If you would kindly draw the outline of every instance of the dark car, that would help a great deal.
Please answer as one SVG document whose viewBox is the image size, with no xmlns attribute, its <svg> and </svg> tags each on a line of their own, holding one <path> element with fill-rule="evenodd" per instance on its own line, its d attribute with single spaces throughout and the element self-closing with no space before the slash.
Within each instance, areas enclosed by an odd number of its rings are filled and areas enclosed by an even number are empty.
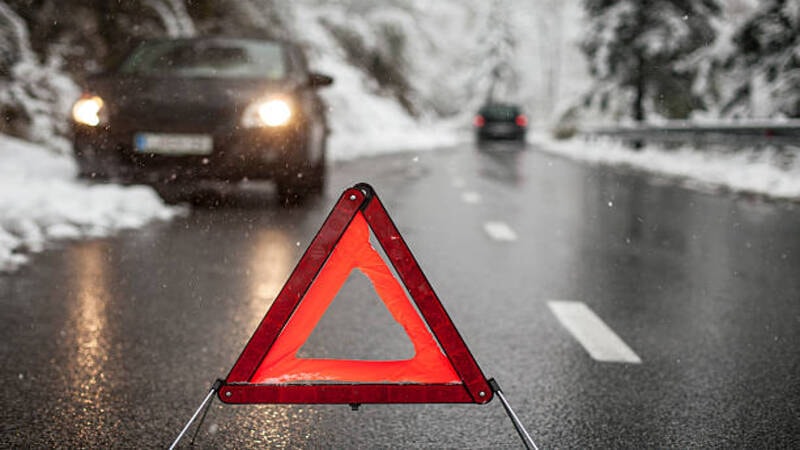
<svg viewBox="0 0 800 450">
<path fill-rule="evenodd" d="M 328 128 L 325 115 L 326 108 L 316 89 L 331 84 L 332 77 L 309 71 L 305 57 L 297 46 L 287 42 L 246 39 L 208 37 L 204 38 L 151 40 L 141 43 L 115 70 L 88 78 L 84 94 L 73 107 L 74 131 L 74 148 L 81 176 L 96 179 L 156 185 L 190 185 L 199 180 L 239 181 L 271 179 L 275 181 L 279 196 L 284 200 L 295 200 L 323 189 L 326 167 L 325 157 Z"/>
<path fill-rule="evenodd" d="M 481 107 L 474 119 L 473 124 L 475 128 L 477 137 L 479 141 L 494 139 L 511 139 L 521 141 L 525 139 L 528 123 L 527 117 L 518 105 L 499 103 L 490 103 Z"/>
</svg>

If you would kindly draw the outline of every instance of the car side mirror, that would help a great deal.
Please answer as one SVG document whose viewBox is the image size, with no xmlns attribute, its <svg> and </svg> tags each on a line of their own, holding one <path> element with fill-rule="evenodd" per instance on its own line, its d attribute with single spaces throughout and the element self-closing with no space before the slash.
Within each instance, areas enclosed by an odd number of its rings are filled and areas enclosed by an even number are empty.
<svg viewBox="0 0 800 450">
<path fill-rule="evenodd" d="M 309 74 L 307 83 L 309 87 L 316 88 L 328 86 L 333 83 L 333 77 L 320 73 L 312 72 Z"/>
</svg>

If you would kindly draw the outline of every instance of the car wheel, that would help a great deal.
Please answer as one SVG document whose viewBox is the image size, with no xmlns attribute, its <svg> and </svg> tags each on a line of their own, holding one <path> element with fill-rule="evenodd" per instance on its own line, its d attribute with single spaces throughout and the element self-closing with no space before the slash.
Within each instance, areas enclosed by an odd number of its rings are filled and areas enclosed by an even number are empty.
<svg viewBox="0 0 800 450">
<path fill-rule="evenodd" d="M 277 194 L 279 203 L 285 206 L 290 206 L 302 203 L 308 195 L 309 191 L 305 183 L 300 182 L 298 178 L 287 177 L 277 179 L 276 182 Z"/>
<path fill-rule="evenodd" d="M 311 196 L 321 194 L 324 189 L 326 179 L 327 171 L 324 161 L 320 161 L 318 164 L 305 170 L 292 171 L 276 178 L 276 185 L 279 202 L 285 205 L 293 205 L 301 203 Z"/>
<path fill-rule="evenodd" d="M 294 205 L 302 203 L 314 190 L 315 178 L 315 168 L 304 164 L 295 168 L 288 168 L 276 176 L 275 180 L 278 198 L 279 202 L 284 205 Z"/>
<path fill-rule="evenodd" d="M 311 195 L 323 193 L 327 174 L 327 169 L 325 161 L 325 142 L 316 142 L 311 134 L 308 134 L 309 141 L 299 154 L 306 155 L 304 161 L 291 164 L 277 175 L 275 179 L 277 187 L 278 199 L 282 205 L 295 205 L 303 202 Z M 310 149 L 315 145 L 322 146 L 320 150 L 321 154 L 314 164 L 309 157 Z"/>
</svg>

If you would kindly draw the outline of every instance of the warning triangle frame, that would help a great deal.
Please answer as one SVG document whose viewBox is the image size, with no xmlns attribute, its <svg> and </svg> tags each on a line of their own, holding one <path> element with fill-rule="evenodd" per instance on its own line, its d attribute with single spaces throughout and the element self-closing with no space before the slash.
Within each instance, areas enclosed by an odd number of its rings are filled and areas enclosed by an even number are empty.
<svg viewBox="0 0 800 450">
<path fill-rule="evenodd" d="M 234 404 L 266 403 L 273 404 L 352 404 L 375 403 L 488 403 L 492 398 L 493 392 L 487 380 L 377 195 L 371 186 L 365 183 L 359 183 L 343 192 L 240 355 L 218 392 L 221 401 Z M 453 383 L 351 383 L 309 382 L 257 384 L 250 381 L 318 275 L 353 219 L 360 212 L 379 243 L 431 333 L 454 369 L 460 381 Z"/>
</svg>

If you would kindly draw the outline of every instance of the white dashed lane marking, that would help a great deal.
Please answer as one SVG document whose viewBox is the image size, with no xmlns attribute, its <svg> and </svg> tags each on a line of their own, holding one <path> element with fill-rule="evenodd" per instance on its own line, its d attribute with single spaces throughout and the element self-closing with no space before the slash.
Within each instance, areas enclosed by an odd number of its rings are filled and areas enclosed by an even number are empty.
<svg viewBox="0 0 800 450">
<path fill-rule="evenodd" d="M 565 301 L 549 301 L 548 305 L 561 324 L 565 327 L 586 350 L 594 360 L 605 362 L 633 363 L 638 364 L 642 362 L 638 355 L 609 327 L 587 306 L 583 302 Z"/>
<path fill-rule="evenodd" d="M 466 191 L 461 194 L 461 198 L 464 203 L 471 204 L 475 204 L 480 203 L 482 199 L 480 194 L 476 192 L 472 191 Z"/>
<path fill-rule="evenodd" d="M 484 229 L 491 239 L 498 241 L 512 242 L 517 240 L 517 234 L 508 225 L 503 222 L 496 222 L 486 222 L 484 225 Z"/>
</svg>

